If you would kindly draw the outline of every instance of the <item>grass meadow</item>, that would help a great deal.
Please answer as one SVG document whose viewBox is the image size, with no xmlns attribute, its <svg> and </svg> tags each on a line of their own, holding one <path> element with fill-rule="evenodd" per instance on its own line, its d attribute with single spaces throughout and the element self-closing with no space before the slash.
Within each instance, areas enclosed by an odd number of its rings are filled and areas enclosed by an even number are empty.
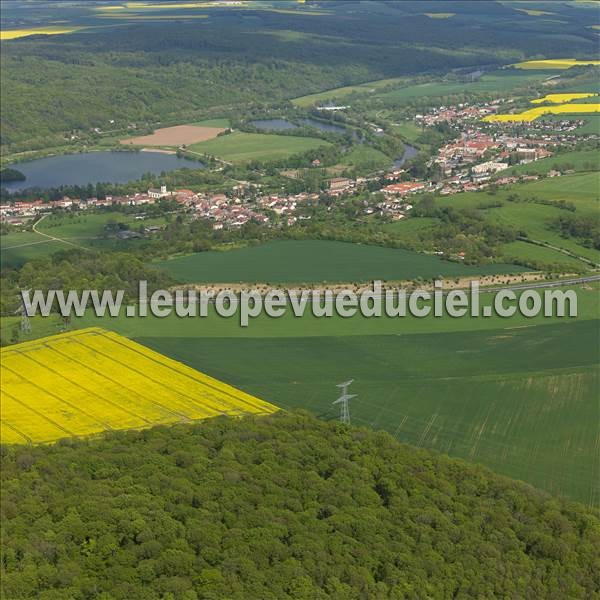
<svg viewBox="0 0 600 600">
<path fill-rule="evenodd" d="M 224 160 L 234 162 L 247 162 L 255 160 L 275 160 L 284 158 L 323 146 L 329 146 L 329 142 L 317 138 L 251 133 L 239 132 L 234 133 L 189 146 L 190 150 L 197 153 L 212 155 Z"/>
<path fill-rule="evenodd" d="M 126 224 L 132 229 L 136 229 L 142 226 L 164 225 L 166 220 L 162 217 L 136 220 L 135 215 L 112 212 L 103 212 L 99 213 L 81 213 L 73 216 L 65 215 L 51 215 L 40 222 L 37 228 L 41 233 L 55 237 L 60 239 L 52 240 L 33 231 L 16 231 L 0 236 L 1 252 L 1 267 L 18 267 L 30 260 L 51 254 L 61 250 L 66 250 L 74 248 L 71 244 L 92 248 L 116 243 L 114 239 L 103 239 L 107 224 L 114 222 Z M 65 243 L 60 240 L 64 240 L 71 243 Z"/>
</svg>

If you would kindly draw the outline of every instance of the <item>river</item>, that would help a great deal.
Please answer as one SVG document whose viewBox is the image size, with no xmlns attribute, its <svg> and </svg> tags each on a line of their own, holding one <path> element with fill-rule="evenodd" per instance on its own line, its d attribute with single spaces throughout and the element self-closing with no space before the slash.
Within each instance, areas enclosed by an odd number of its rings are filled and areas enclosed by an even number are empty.
<svg viewBox="0 0 600 600">
<path fill-rule="evenodd" d="M 394 168 L 400 168 L 409 160 L 418 154 L 418 148 L 415 147 L 408 144 L 404 143 L 404 152 L 402 156 L 395 160 L 393 164 Z"/>
</svg>

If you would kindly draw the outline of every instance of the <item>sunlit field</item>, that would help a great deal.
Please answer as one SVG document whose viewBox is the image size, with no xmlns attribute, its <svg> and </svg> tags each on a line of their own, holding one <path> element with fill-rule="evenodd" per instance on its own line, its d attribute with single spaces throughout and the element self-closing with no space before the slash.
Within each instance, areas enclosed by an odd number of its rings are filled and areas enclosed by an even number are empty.
<svg viewBox="0 0 600 600">
<path fill-rule="evenodd" d="M 542 106 L 519 113 L 509 114 L 497 114 L 484 117 L 483 121 L 492 122 L 532 121 L 545 114 L 587 114 L 600 112 L 600 103 L 567 103 L 554 106 Z"/>
<path fill-rule="evenodd" d="M 574 66 L 593 65 L 600 65 L 600 60 L 587 60 L 565 59 L 547 59 L 543 60 L 534 60 L 526 61 L 514 64 L 513 67 L 521 69 L 541 69 L 545 70 L 550 69 L 564 70 Z"/>
<path fill-rule="evenodd" d="M 82 28 L 76 27 L 53 27 L 48 27 L 30 28 L 18 29 L 0 30 L 0 40 L 10 40 L 33 35 L 54 35 L 70 33 L 80 30 Z"/>
<path fill-rule="evenodd" d="M 548 94 L 541 98 L 535 99 L 530 102 L 533 104 L 540 104 L 545 102 L 558 103 L 558 104 L 584 98 L 587 98 L 597 96 L 597 94 L 592 92 L 585 92 L 583 93 L 574 93 L 552 94 Z"/>
<path fill-rule="evenodd" d="M 278 410 L 274 406 L 116 334 L 97 328 L 91 328 L 18 344 L 2 350 L 1 442 L 6 443 L 39 443 L 52 442 L 61 438 L 93 435 L 104 431 L 150 427 L 157 424 L 185 422 L 222 415 L 267 414 Z"/>
</svg>

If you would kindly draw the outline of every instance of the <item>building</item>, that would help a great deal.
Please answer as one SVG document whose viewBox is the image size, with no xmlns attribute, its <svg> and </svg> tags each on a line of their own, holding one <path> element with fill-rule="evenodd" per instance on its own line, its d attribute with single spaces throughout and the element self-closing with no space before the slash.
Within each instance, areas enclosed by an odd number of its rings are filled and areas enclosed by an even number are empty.
<svg viewBox="0 0 600 600">
<path fill-rule="evenodd" d="M 425 182 L 402 182 L 386 186 L 381 190 L 385 194 L 399 195 L 402 196 L 424 190 L 425 188 Z"/>
<path fill-rule="evenodd" d="M 507 169 L 510 165 L 500 162 L 488 161 L 477 165 L 474 165 L 471 169 L 473 175 L 480 175 L 494 173 Z"/>
<path fill-rule="evenodd" d="M 345 190 L 351 187 L 352 184 L 352 180 L 345 178 L 333 178 L 329 180 L 329 189 L 332 191 Z"/>
<path fill-rule="evenodd" d="M 160 199 L 168 197 L 172 194 L 171 193 L 167 191 L 167 187 L 165 185 L 161 185 L 160 189 L 149 189 L 148 192 L 148 196 L 155 199 Z"/>
</svg>

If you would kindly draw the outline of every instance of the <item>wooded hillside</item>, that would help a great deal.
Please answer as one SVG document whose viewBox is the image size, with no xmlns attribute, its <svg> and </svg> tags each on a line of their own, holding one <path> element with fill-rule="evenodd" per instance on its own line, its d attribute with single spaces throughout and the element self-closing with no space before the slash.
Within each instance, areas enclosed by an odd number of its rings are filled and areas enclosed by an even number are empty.
<svg viewBox="0 0 600 600">
<path fill-rule="evenodd" d="M 261 599 L 488 598 L 594 598 L 600 588 L 600 521 L 597 514 L 464 462 L 399 444 L 386 434 L 319 421 L 305 414 L 280 414 L 263 419 L 216 419 L 196 424 L 111 434 L 101 439 L 66 442 L 46 447 L 2 447 L 3 598 L 73 599 Z"/>
</svg>

